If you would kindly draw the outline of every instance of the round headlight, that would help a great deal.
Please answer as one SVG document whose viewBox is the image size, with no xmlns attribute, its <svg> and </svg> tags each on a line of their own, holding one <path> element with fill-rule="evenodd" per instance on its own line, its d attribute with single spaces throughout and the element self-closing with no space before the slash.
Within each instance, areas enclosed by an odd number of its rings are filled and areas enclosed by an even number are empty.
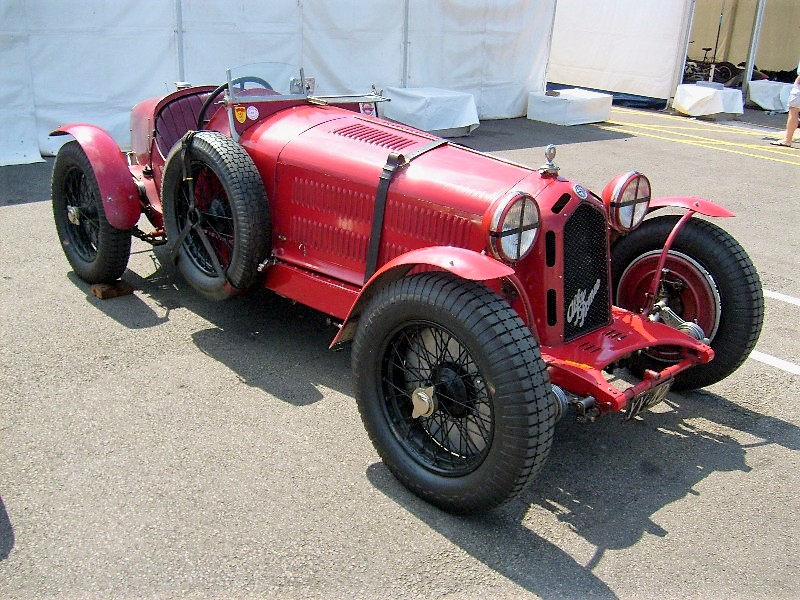
<svg viewBox="0 0 800 600">
<path fill-rule="evenodd" d="M 627 233 L 639 226 L 647 213 L 651 197 L 651 189 L 649 180 L 643 175 L 634 171 L 616 176 L 604 189 L 602 195 L 609 217 L 609 221 L 612 228 L 621 233 Z"/>
<path fill-rule="evenodd" d="M 502 202 L 496 207 L 491 220 L 489 235 L 490 247 L 497 258 L 508 263 L 516 263 L 527 255 L 533 247 L 539 227 L 539 209 L 534 199 L 523 193 L 516 193 L 506 202 Z"/>
</svg>

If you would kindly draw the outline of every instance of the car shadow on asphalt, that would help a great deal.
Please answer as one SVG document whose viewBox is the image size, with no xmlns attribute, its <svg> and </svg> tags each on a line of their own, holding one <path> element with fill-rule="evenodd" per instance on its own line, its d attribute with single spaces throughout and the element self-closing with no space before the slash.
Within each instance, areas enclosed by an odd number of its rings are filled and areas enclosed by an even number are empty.
<svg viewBox="0 0 800 600">
<path fill-rule="evenodd" d="M 543 150 L 549 144 L 561 145 L 629 138 L 633 135 L 610 131 L 590 124 L 567 126 L 556 125 L 527 119 L 523 118 L 482 121 L 480 127 L 469 136 L 450 140 L 452 143 L 483 152 L 492 152 L 535 148 L 540 146 Z"/>
<path fill-rule="evenodd" d="M 381 462 L 369 466 L 365 474 L 375 488 L 493 570 L 542 597 L 616 596 L 594 572 L 608 552 L 632 547 L 647 535 L 663 538 L 669 534 L 654 515 L 673 503 L 703 494 L 697 486 L 713 473 L 735 472 L 748 473 L 747 449 L 771 443 L 793 450 L 800 450 L 800 427 L 760 413 L 704 389 L 683 394 L 672 393 L 664 404 L 627 423 L 617 415 L 608 415 L 591 424 L 577 424 L 569 414 L 557 427 L 553 448 L 541 474 L 516 499 L 492 513 L 467 518 L 448 515 L 412 495 L 395 480 Z M 171 264 L 157 251 L 155 273 L 144 278 L 129 270 L 124 276 L 146 299 L 131 297 L 91 301 L 108 316 L 129 327 L 156 326 L 169 321 L 171 311 L 185 308 L 212 324 L 190 334 L 196 347 L 237 374 L 244 382 L 294 406 L 307 406 L 323 398 L 317 384 L 352 397 L 348 352 L 331 352 L 327 349 L 337 330 L 325 315 L 262 290 L 223 302 L 208 302 L 187 286 Z M 546 537 L 545 525 L 554 520 L 592 545 L 594 553 L 582 563 Z M 760 441 L 748 444 L 739 443 L 736 431 Z M 71 276 L 77 286 L 89 287 Z"/>
<path fill-rule="evenodd" d="M 545 598 L 570 597 L 616 597 L 594 571 L 608 552 L 633 547 L 646 535 L 664 538 L 669 534 L 653 515 L 673 503 L 702 494 L 697 485 L 712 474 L 724 472 L 751 472 L 746 456 L 748 448 L 772 443 L 794 450 L 800 449 L 800 429 L 790 423 L 749 410 L 709 391 L 699 391 L 682 394 L 672 393 L 664 406 L 627 423 L 616 415 L 607 415 L 594 424 L 578 424 L 568 416 L 557 426 L 553 449 L 542 471 L 518 497 L 494 512 L 467 518 L 449 515 L 417 498 L 396 481 L 382 463 L 371 464 L 366 474 L 373 486 L 475 558 L 522 587 Z M 548 513 L 569 529 L 562 538 L 578 535 L 594 547 L 594 554 L 582 564 L 544 536 L 552 532 L 552 519 L 543 517 Z M 762 441 L 742 445 L 733 436 L 737 430 Z"/>
<path fill-rule="evenodd" d="M 122 277 L 135 288 L 133 294 L 101 301 L 90 294 L 90 286 L 70 272 L 68 278 L 87 294 L 87 300 L 106 315 L 129 329 L 153 328 L 169 323 L 172 311 L 185 308 L 208 322 L 211 326 L 191 332 L 192 341 L 202 353 L 231 369 L 243 383 L 258 388 L 280 400 L 299 406 L 310 405 L 324 398 L 317 385 L 352 395 L 349 373 L 349 352 L 332 352 L 328 349 L 338 330 L 326 315 L 281 297 L 265 289 L 257 289 L 245 295 L 218 302 L 205 299 L 188 286 L 171 263 L 165 247 L 145 251 L 151 254 L 153 262 L 152 273 L 144 278 L 129 268 Z"/>
</svg>

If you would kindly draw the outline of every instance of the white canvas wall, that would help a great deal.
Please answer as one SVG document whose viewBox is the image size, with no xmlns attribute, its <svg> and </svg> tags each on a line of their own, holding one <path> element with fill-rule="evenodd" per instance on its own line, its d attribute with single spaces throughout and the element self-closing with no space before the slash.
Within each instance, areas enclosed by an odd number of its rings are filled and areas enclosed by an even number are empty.
<svg viewBox="0 0 800 600">
<path fill-rule="evenodd" d="M 524 115 L 527 91 L 543 89 L 555 0 L 409 0 L 409 45 L 404 45 L 405 0 L 181 0 L 184 79 L 196 84 L 223 82 L 226 67 L 253 62 L 273 61 L 304 65 L 307 75 L 316 78 L 318 93 L 365 92 L 373 83 L 378 87 L 402 85 L 404 52 L 408 48 L 408 85 L 441 87 L 473 92 L 482 117 L 510 117 Z M 47 138 L 50 130 L 67 122 L 90 122 L 107 129 L 123 148 L 129 145 L 128 117 L 131 106 L 144 98 L 165 94 L 180 77 L 176 0 L 81 0 L 73 3 L 48 0 L 0 0 L 0 165 L 39 159 L 38 152 L 51 153 L 65 140 Z"/>
<path fill-rule="evenodd" d="M 664 99 L 671 98 L 677 84 L 676 77 L 684 58 L 683 50 L 691 7 L 691 0 L 596 0 L 589 2 L 582 0 L 558 0 L 547 79 L 553 82 Z"/>
</svg>

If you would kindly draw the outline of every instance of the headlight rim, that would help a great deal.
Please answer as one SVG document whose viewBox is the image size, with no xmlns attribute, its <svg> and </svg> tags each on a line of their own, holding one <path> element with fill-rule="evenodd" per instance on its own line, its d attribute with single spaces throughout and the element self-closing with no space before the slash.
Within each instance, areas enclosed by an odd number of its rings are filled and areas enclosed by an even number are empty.
<svg viewBox="0 0 800 600">
<path fill-rule="evenodd" d="M 541 213 L 537 202 L 529 193 L 522 191 L 515 191 L 508 195 L 504 201 L 498 202 L 492 211 L 488 229 L 488 245 L 494 257 L 507 264 L 513 265 L 518 263 L 528 256 L 534 248 L 541 225 Z M 520 222 L 512 228 L 505 229 L 506 220 L 511 212 L 520 202 L 524 203 L 520 213 Z M 504 247 L 503 240 L 513 235 L 517 235 L 517 252 L 515 256 L 510 256 Z M 529 206 L 533 208 L 535 217 L 533 223 L 525 225 L 526 210 Z M 533 231 L 531 239 L 523 244 L 523 234 Z"/>
<path fill-rule="evenodd" d="M 616 232 L 624 234 L 629 233 L 640 226 L 647 214 L 652 197 L 652 188 L 649 178 L 640 172 L 636 171 L 628 171 L 617 176 L 609 183 L 603 191 L 603 199 L 611 228 Z M 630 206 L 634 208 L 628 225 L 621 215 L 622 210 Z M 633 199 L 625 201 L 623 197 L 632 184 L 636 185 Z M 644 195 L 639 194 L 642 182 L 646 185 L 648 194 Z M 638 205 L 644 205 L 641 215 L 636 219 Z"/>
</svg>

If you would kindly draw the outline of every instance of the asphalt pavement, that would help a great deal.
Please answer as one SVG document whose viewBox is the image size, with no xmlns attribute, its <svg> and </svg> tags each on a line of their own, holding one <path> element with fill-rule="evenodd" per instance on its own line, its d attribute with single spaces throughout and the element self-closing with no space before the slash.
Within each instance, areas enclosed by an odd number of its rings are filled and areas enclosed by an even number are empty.
<svg viewBox="0 0 800 600">
<path fill-rule="evenodd" d="M 786 116 L 749 112 L 739 121 L 713 122 L 654 112 L 615 108 L 609 122 L 563 128 L 521 119 L 487 122 L 461 143 L 535 167 L 544 162 L 543 146 L 555 142 L 561 174 L 599 192 L 616 173 L 636 169 L 650 176 L 655 196 L 686 194 L 707 197 L 733 210 L 738 216 L 718 222 L 741 242 L 759 269 L 766 296 L 766 318 L 757 354 L 726 380 L 700 392 L 670 394 L 667 402 L 632 423 L 610 414 L 591 424 L 559 422 L 553 451 L 541 475 L 516 500 L 489 514 L 466 518 L 445 514 L 411 495 L 392 477 L 368 442 L 353 399 L 348 351 L 330 352 L 327 348 L 337 329 L 324 316 L 263 291 L 222 303 L 206 302 L 186 286 L 163 253 L 136 240 L 126 279 L 137 289 L 133 295 L 102 301 L 73 275 L 56 238 L 49 198 L 51 162 L 0 168 L 0 598 L 797 598 L 800 585 L 796 559 L 800 554 L 800 335 L 800 234 L 800 150 L 772 147 Z"/>
</svg>

